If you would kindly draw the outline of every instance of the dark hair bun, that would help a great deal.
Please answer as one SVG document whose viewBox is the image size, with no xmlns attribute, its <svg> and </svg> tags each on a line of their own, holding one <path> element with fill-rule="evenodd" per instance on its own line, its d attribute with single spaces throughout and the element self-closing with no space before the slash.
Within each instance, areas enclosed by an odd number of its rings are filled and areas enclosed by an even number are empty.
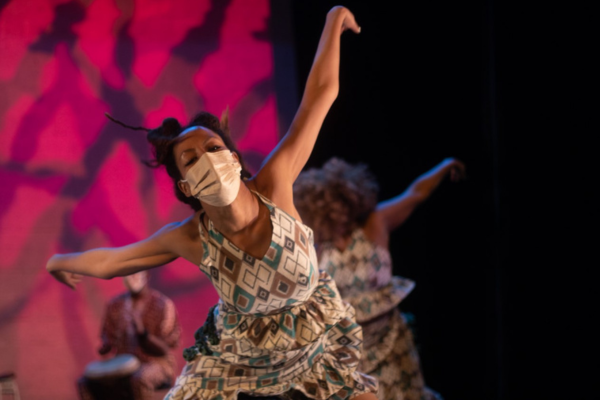
<svg viewBox="0 0 600 400">
<path fill-rule="evenodd" d="M 174 118 L 170 117 L 169 118 L 165 118 L 162 123 L 162 127 L 163 133 L 166 137 L 173 138 L 177 136 L 181 133 L 182 128 L 178 120 Z"/>
<path fill-rule="evenodd" d="M 172 140 L 178 136 L 182 130 L 182 128 L 179 121 L 174 118 L 169 117 L 164 119 L 160 127 L 150 130 L 147 135 L 147 140 L 153 146 L 154 159 L 152 162 L 146 164 L 155 167 L 165 164 L 165 160 L 172 148 Z"/>
</svg>

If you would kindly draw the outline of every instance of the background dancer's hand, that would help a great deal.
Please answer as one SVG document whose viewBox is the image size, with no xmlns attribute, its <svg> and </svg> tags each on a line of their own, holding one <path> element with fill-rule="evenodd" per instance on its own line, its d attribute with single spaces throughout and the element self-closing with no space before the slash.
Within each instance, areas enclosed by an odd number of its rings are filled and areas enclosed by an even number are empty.
<svg viewBox="0 0 600 400">
<path fill-rule="evenodd" d="M 453 158 L 448 158 L 443 161 L 450 167 L 449 175 L 451 182 L 457 182 L 466 179 L 466 168 L 465 164 L 461 161 L 457 159 Z"/>
</svg>

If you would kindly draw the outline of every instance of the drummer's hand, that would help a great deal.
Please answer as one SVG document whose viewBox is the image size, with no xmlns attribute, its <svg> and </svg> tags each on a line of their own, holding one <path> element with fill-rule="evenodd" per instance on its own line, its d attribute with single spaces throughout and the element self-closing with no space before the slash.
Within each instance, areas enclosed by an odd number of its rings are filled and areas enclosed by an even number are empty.
<svg viewBox="0 0 600 400">
<path fill-rule="evenodd" d="M 73 289 L 76 289 L 76 285 L 81 282 L 83 276 L 79 274 L 64 271 L 56 270 L 49 273 L 60 282 L 68 286 Z"/>
<path fill-rule="evenodd" d="M 105 342 L 102 345 L 98 350 L 98 352 L 100 355 L 104 355 L 111 351 L 112 347 L 110 344 Z"/>
</svg>

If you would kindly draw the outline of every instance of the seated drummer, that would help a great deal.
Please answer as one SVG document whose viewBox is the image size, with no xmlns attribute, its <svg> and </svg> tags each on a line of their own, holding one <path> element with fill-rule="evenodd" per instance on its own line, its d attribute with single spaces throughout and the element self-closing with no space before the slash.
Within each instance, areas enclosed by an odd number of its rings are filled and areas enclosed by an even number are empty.
<svg viewBox="0 0 600 400">
<path fill-rule="evenodd" d="M 141 366 L 131 377 L 131 387 L 134 400 L 144 400 L 153 398 L 155 389 L 170 387 L 174 381 L 177 365 L 172 350 L 179 346 L 181 329 L 174 303 L 164 295 L 147 286 L 148 271 L 142 271 L 122 278 L 128 292 L 117 296 L 109 301 L 105 313 L 101 332 L 102 344 L 98 352 L 105 360 L 123 354 L 131 354 L 139 359 Z M 95 380 L 92 386 L 86 376 L 78 379 L 78 389 L 82 400 L 95 400 L 92 387 L 98 385 L 99 381 Z"/>
</svg>

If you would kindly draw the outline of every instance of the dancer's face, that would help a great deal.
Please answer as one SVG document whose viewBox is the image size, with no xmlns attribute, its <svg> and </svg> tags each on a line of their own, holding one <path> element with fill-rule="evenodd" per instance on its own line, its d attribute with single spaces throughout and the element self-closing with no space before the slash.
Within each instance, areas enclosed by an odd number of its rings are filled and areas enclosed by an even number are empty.
<svg viewBox="0 0 600 400">
<path fill-rule="evenodd" d="M 219 135 L 207 128 L 199 126 L 195 126 L 185 130 L 178 136 L 178 141 L 174 146 L 173 151 L 177 166 L 181 176 L 185 177 L 188 171 L 200 158 L 204 154 L 208 152 L 216 152 L 228 149 Z M 180 182 L 179 186 L 182 192 L 188 196 L 191 196 L 189 185 Z M 238 158 L 235 152 L 233 154 L 235 158 Z"/>
<path fill-rule="evenodd" d="M 209 152 L 214 152 L 227 149 L 219 135 L 207 128 L 199 126 L 195 126 L 185 130 L 179 135 L 178 140 L 173 149 L 177 166 L 182 177 L 184 177 L 189 169 L 193 166 L 204 153 Z"/>
</svg>

